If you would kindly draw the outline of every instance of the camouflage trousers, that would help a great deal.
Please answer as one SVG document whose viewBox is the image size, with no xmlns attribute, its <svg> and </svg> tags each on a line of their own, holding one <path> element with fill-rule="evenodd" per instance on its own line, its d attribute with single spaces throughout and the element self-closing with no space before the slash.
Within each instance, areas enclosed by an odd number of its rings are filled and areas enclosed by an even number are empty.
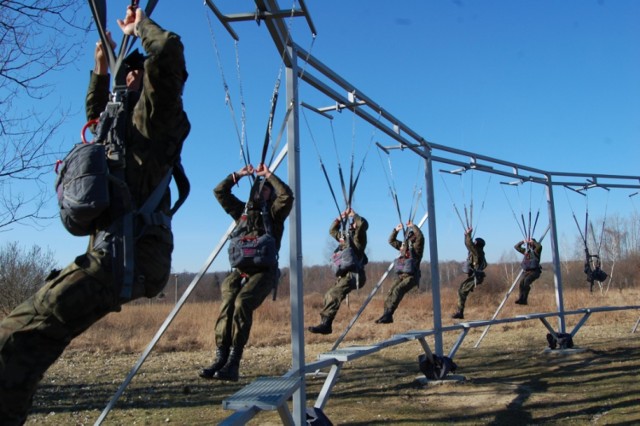
<svg viewBox="0 0 640 426">
<path fill-rule="evenodd" d="M 225 347 L 244 348 L 249 338 L 253 320 L 253 312 L 261 305 L 277 284 L 278 276 L 278 268 L 276 268 L 249 274 L 244 274 L 237 270 L 233 270 L 225 279 L 221 285 L 222 300 L 219 315 L 215 325 L 216 347 Z"/>
<path fill-rule="evenodd" d="M 111 312 L 119 311 L 122 302 L 114 286 L 111 271 L 111 256 L 108 252 L 90 250 L 61 271 L 52 271 L 41 289 L 13 310 L 0 324 L 0 425 L 19 425 L 25 422 L 37 386 L 47 370 L 58 358 L 71 341 L 100 319 Z M 156 294 L 164 287 L 169 276 L 172 245 L 167 245 L 153 238 L 142 238 L 136 246 L 135 273 L 138 279 L 134 289 L 134 297 Z"/>
<path fill-rule="evenodd" d="M 542 272 L 540 268 L 536 268 L 538 269 L 523 271 L 523 275 L 519 283 L 519 299 L 526 302 L 527 301 L 529 292 L 530 292 L 532 283 L 540 277 Z"/>
<path fill-rule="evenodd" d="M 337 313 L 342 302 L 352 290 L 363 287 L 366 282 L 366 275 L 364 270 L 358 273 L 349 272 L 345 275 L 338 278 L 334 285 L 324 294 L 324 306 L 320 313 L 321 316 L 333 320 Z"/>
<path fill-rule="evenodd" d="M 403 273 L 398 275 L 389 290 L 385 299 L 384 306 L 385 311 L 390 311 L 394 313 L 402 300 L 407 293 L 418 285 L 420 278 L 413 275 Z"/>
<path fill-rule="evenodd" d="M 457 307 L 458 311 L 464 311 L 465 305 L 469 294 L 474 290 L 476 286 L 482 283 L 484 279 L 484 274 L 477 276 L 472 271 L 467 277 L 460 285 L 458 292 L 458 300 Z"/>
</svg>

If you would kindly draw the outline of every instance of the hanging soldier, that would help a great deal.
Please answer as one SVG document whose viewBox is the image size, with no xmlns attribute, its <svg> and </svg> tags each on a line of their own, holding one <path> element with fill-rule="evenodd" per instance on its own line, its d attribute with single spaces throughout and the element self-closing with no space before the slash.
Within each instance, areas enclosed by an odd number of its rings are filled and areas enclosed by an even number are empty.
<svg viewBox="0 0 640 426">
<path fill-rule="evenodd" d="M 528 305 L 528 296 L 533 282 L 541 276 L 542 269 L 540 263 L 542 249 L 542 245 L 534 238 L 529 239 L 520 241 L 514 246 L 515 250 L 523 254 L 523 258 L 521 263 L 521 267 L 523 271 L 523 275 L 519 283 L 519 297 L 515 302 L 516 304 L 523 305 Z"/>
<path fill-rule="evenodd" d="M 591 255 L 588 250 L 588 248 L 585 248 L 586 257 L 584 267 L 584 271 L 586 275 L 586 279 L 589 284 L 590 292 L 594 291 L 593 290 L 594 284 L 597 281 L 601 283 L 605 281 L 608 277 L 608 274 L 601 269 L 601 261 L 599 255 Z"/>
<path fill-rule="evenodd" d="M 467 259 L 463 266 L 463 271 L 468 276 L 460 285 L 458 292 L 457 310 L 451 317 L 455 319 L 464 319 L 464 311 L 467 298 L 470 293 L 479 285 L 484 281 L 485 275 L 484 269 L 486 268 L 487 264 L 484 251 L 485 243 L 484 239 L 480 238 L 472 239 L 472 234 L 473 228 L 469 227 L 465 232 L 465 245 L 468 251 Z"/>
<path fill-rule="evenodd" d="M 424 247 L 424 236 L 421 230 L 410 220 L 407 224 L 406 233 L 403 243 L 397 239 L 398 234 L 403 228 L 402 223 L 398 224 L 392 231 L 388 241 L 390 245 L 399 251 L 399 255 L 394 264 L 394 269 L 396 273 L 396 278 L 388 292 L 384 304 L 384 314 L 374 322 L 381 324 L 393 323 L 393 316 L 404 296 L 413 288 L 418 287 L 421 275 L 420 268 L 420 263 L 423 255 Z"/>
<path fill-rule="evenodd" d="M 292 208 L 294 199 L 291 189 L 262 163 L 255 170 L 250 164 L 227 176 L 214 190 L 215 197 L 223 208 L 236 222 L 236 227 L 232 233 L 229 245 L 229 259 L 233 270 L 225 279 L 221 285 L 222 298 L 219 315 L 215 325 L 215 335 L 216 355 L 212 365 L 201 370 L 199 374 L 201 378 L 235 381 L 239 380 L 239 366 L 252 326 L 253 313 L 276 287 L 279 278 L 278 255 L 284 230 L 284 223 Z M 245 203 L 232 194 L 231 188 L 246 176 L 251 176 L 255 172 L 257 176 L 252 187 L 249 200 Z"/>
<path fill-rule="evenodd" d="M 0 324 L 0 424 L 11 425 L 24 423 L 38 384 L 47 370 L 60 356 L 71 341 L 108 313 L 120 311 L 122 304 L 140 297 L 154 297 L 163 289 L 170 275 L 173 241 L 170 220 L 176 208 L 171 208 L 168 183 L 162 183 L 178 168 L 182 146 L 190 130 L 190 125 L 182 103 L 182 92 L 187 76 L 182 43 L 179 36 L 158 26 L 139 8 L 128 6 L 125 19 L 117 21 L 126 38 L 138 36 L 148 56 L 142 61 L 129 61 L 129 67 L 121 74 L 108 63 L 107 50 L 116 45 L 100 24 L 101 40 L 95 47 L 95 66 L 91 76 L 86 102 L 87 119 L 112 118 L 104 112 L 109 100 L 109 68 L 116 76 L 116 87 L 120 87 L 121 93 L 114 88 L 111 105 L 126 105 L 112 125 L 101 119 L 98 127 L 109 130 L 109 138 L 96 141 L 93 145 L 112 144 L 116 140 L 124 145 L 118 166 L 124 169 L 110 208 L 92 223 L 88 249 L 64 269 L 52 271 L 39 291 L 16 308 Z M 114 244 L 123 239 L 130 240 L 131 234 L 119 232 L 127 215 L 135 218 L 132 230 L 137 237 L 132 244 L 131 264 L 114 252 Z M 157 207 L 143 217 L 138 214 L 155 194 L 159 194 Z M 126 192 L 130 197 L 123 201 L 121 191 Z M 127 272 L 133 277 L 127 287 Z"/>
<path fill-rule="evenodd" d="M 324 294 L 324 306 L 320 313 L 321 321 L 319 325 L 307 327 L 310 332 L 318 334 L 332 334 L 332 324 L 342 302 L 352 290 L 361 288 L 366 282 L 365 266 L 368 262 L 365 252 L 367 241 L 368 222 L 349 207 L 341 215 L 332 222 L 329 233 L 339 244 L 331 258 L 332 268 L 336 275 L 337 279 L 334 285 Z"/>
</svg>

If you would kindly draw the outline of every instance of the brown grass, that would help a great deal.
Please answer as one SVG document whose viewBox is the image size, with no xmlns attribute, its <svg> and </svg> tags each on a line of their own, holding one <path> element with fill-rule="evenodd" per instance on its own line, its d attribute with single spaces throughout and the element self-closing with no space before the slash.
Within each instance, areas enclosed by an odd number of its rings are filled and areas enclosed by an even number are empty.
<svg viewBox="0 0 640 426">
<path fill-rule="evenodd" d="M 593 314 L 574 339 L 578 352 L 565 354 L 545 351 L 547 331 L 538 320 L 495 325 L 477 350 L 472 347 L 483 330 L 472 328 L 454 358 L 463 381 L 425 386 L 416 361 L 422 349 L 416 341 L 394 346 L 345 364 L 324 411 L 335 424 L 355 426 L 397 424 L 408 425 L 483 424 L 502 425 L 523 424 L 640 424 L 640 354 L 636 336 L 629 333 L 638 316 L 638 311 L 619 311 Z M 275 302 L 268 300 L 256 311 L 250 345 L 242 361 L 239 383 L 203 380 L 197 376 L 198 370 L 211 361 L 213 341 L 212 331 L 218 308 L 216 303 L 186 303 L 109 415 L 104 425 L 156 424 L 199 425 L 217 424 L 233 413 L 222 408 L 222 401 L 260 377 L 282 375 L 291 368 L 289 301 L 283 297 Z M 39 388 L 27 424 L 52 425 L 92 425 L 173 307 L 166 304 L 139 303 L 123 307 L 123 312 L 110 315 L 74 341 L 46 375 Z M 380 341 L 402 331 L 432 327 L 431 295 L 413 292 L 404 299 L 392 325 L 373 324 L 382 311 L 382 296 L 376 296 L 345 340 L 343 346 Z M 330 336 L 305 335 L 305 362 L 313 362 L 320 353 L 327 352 L 368 295 L 367 288 L 351 295 L 349 306 L 343 304 L 336 321 L 336 331 Z M 565 310 L 581 307 L 625 305 L 639 301 L 637 289 L 600 295 L 571 289 L 565 293 Z M 529 306 L 519 307 L 510 299 L 499 317 L 508 317 L 525 312 L 546 312 L 555 310 L 555 296 L 551 290 L 533 289 Z M 469 297 L 466 315 L 469 319 L 491 318 L 503 296 L 478 289 Z M 315 293 L 305 297 L 305 324 L 316 323 L 323 295 Z M 324 383 L 323 375 L 306 377 L 307 405 L 312 406 Z M 443 324 L 452 324 L 448 316 L 455 304 L 455 289 L 443 289 Z M 249 425 L 281 425 L 276 412 L 259 413 Z M 458 332 L 444 334 L 444 348 L 447 352 L 459 336 Z M 577 322 L 579 316 L 567 317 L 568 328 Z"/>
<path fill-rule="evenodd" d="M 140 303 L 124 306 L 122 312 L 110 314 L 72 342 L 71 349 L 93 351 L 138 353 L 143 352 L 173 308 L 170 304 L 155 303 L 151 304 Z M 430 293 L 410 292 L 402 302 L 394 317 L 394 323 L 383 326 L 373 323 L 383 311 L 383 291 L 375 296 L 346 337 L 343 345 L 350 341 L 369 340 L 383 340 L 396 333 L 412 329 L 427 329 L 433 327 L 433 307 Z M 204 303 L 185 303 L 156 346 L 157 352 L 209 349 L 214 345 L 213 329 L 220 305 L 216 302 Z M 290 340 L 290 307 L 288 298 L 281 297 L 274 301 L 269 299 L 256 311 L 249 346 L 260 347 L 289 344 Z M 586 307 L 607 306 L 622 306 L 636 304 L 640 301 L 640 290 L 609 291 L 606 295 L 581 289 L 571 289 L 564 292 L 565 311 Z M 334 323 L 334 334 L 326 336 L 305 333 L 307 343 L 333 342 L 344 330 L 359 309 L 371 290 L 366 287 L 350 294 L 349 303 L 344 302 Z M 556 311 L 555 294 L 552 289 L 534 289 L 530 295 L 528 306 L 522 307 L 513 303 L 517 295 L 513 292 L 497 318 L 505 318 L 524 313 Z M 466 319 L 491 319 L 505 294 L 486 293 L 481 286 L 470 295 L 465 314 Z M 304 310 L 305 326 L 316 324 L 319 320 L 318 313 L 322 306 L 323 294 L 313 293 L 304 297 Z M 450 314 L 455 310 L 456 289 L 446 288 L 441 291 L 442 324 L 451 324 Z M 587 322 L 591 324 L 617 323 L 629 320 L 629 311 L 595 313 Z M 567 325 L 575 324 L 581 316 L 567 316 Z M 501 327 L 522 328 L 529 326 L 523 323 L 513 323 Z"/>
</svg>

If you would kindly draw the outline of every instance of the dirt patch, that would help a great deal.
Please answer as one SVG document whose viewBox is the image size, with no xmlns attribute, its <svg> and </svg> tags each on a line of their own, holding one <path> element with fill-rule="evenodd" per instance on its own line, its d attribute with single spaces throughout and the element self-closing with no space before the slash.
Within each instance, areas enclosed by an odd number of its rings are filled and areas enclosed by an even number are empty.
<svg viewBox="0 0 640 426">
<path fill-rule="evenodd" d="M 523 328 L 494 327 L 478 349 L 473 347 L 482 330 L 471 330 L 454 358 L 458 368 L 454 375 L 464 379 L 439 384 L 425 383 L 416 363 L 422 347 L 416 342 L 404 343 L 345 364 L 324 411 L 335 424 L 348 425 L 400 424 L 405 425 L 462 423 L 467 424 L 631 424 L 640 422 L 640 350 L 637 334 L 629 334 L 630 326 L 584 326 L 574 340 L 576 351 L 546 351 L 545 329 L 538 323 L 532 322 Z M 247 348 L 241 367 L 241 378 L 238 384 L 203 380 L 197 376 L 198 370 L 211 361 L 212 354 L 207 351 L 152 353 L 105 421 L 105 425 L 154 425 L 158 424 L 205 425 L 218 423 L 233 413 L 222 409 L 222 401 L 260 376 L 281 376 L 289 369 L 291 357 L 290 346 Z M 65 353 L 46 375 L 35 397 L 33 411 L 26 424 L 62 425 L 92 425 L 138 359 L 139 354 L 112 354 L 73 350 Z M 308 406 L 313 404 L 324 383 L 324 377 L 308 376 L 306 381 Z M 259 413 L 250 423 L 257 425 L 282 424 L 276 412 Z M 329 350 L 332 344 L 318 343 L 305 347 L 307 362 L 314 361 L 318 354 Z M 446 334 L 445 353 L 458 335 Z M 344 346 L 370 342 L 345 342 Z"/>
</svg>

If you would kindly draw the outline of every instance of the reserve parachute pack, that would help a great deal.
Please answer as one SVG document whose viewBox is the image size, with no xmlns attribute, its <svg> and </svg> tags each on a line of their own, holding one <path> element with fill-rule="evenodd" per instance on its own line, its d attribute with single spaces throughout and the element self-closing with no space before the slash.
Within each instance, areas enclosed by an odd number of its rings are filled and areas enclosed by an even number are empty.
<svg viewBox="0 0 640 426">
<path fill-rule="evenodd" d="M 261 235 L 245 235 L 248 233 L 246 210 L 231 235 L 228 251 L 229 259 L 231 267 L 243 270 L 265 270 L 277 266 L 278 262 L 278 251 L 276 245 L 276 241 L 272 234 L 272 226 L 270 214 L 264 202 L 261 211 L 265 233 Z"/>
<path fill-rule="evenodd" d="M 275 240 L 270 234 L 264 234 L 260 236 L 247 236 L 241 235 L 231 238 L 228 250 L 230 264 L 232 268 L 237 268 L 241 270 L 248 269 L 265 269 L 277 265 L 278 255 Z"/>
<path fill-rule="evenodd" d="M 95 222 L 108 208 L 110 204 L 109 183 L 109 169 L 107 163 L 105 146 L 97 143 L 87 144 L 81 143 L 75 145 L 65 158 L 57 164 L 55 186 L 61 220 L 66 230 L 76 236 L 83 236 L 90 235 L 95 229 Z"/>
<path fill-rule="evenodd" d="M 521 263 L 521 268 L 525 271 L 537 270 L 540 266 L 540 262 L 538 258 L 532 250 L 527 250 L 525 254 Z"/>
<path fill-rule="evenodd" d="M 402 251 L 402 252 L 395 262 L 394 268 L 396 273 L 399 274 L 405 273 L 406 274 L 414 275 L 419 272 L 419 266 L 416 258 L 412 243 L 408 241 L 404 244 L 408 244 L 408 249 Z"/>
<path fill-rule="evenodd" d="M 330 261 L 332 269 L 336 276 L 340 277 L 345 275 L 349 272 L 359 272 L 363 270 L 368 261 L 366 254 L 363 254 L 362 259 L 358 256 L 354 247 L 350 232 L 346 232 L 346 238 L 347 243 L 346 247 L 339 245 L 335 250 L 331 257 Z"/>
<path fill-rule="evenodd" d="M 333 272 L 338 276 L 342 276 L 349 272 L 356 272 L 362 269 L 362 265 L 353 247 L 349 246 L 343 249 L 339 247 L 335 250 L 331 257 L 331 264 Z"/>
<path fill-rule="evenodd" d="M 401 256 L 396 259 L 395 265 L 395 269 L 396 273 L 401 274 L 403 273 L 412 275 L 415 274 L 418 269 L 416 265 L 416 260 L 412 257 Z"/>
</svg>

